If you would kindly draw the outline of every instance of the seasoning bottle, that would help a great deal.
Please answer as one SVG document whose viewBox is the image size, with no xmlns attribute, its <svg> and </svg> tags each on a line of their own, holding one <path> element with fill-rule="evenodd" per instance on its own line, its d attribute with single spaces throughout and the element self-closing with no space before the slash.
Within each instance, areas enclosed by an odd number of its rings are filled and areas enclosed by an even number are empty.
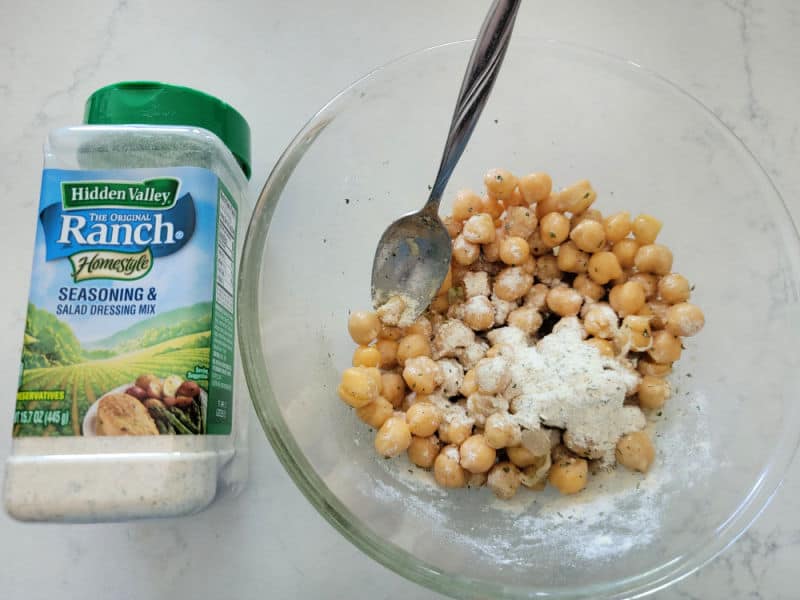
<svg viewBox="0 0 800 600">
<path fill-rule="evenodd" d="M 196 90 L 154 82 L 124 82 L 99 89 L 87 100 L 84 125 L 53 130 L 46 141 L 32 275 L 13 425 L 12 451 L 6 466 L 5 503 L 8 513 L 19 520 L 100 521 L 185 514 L 203 509 L 223 490 L 239 491 L 247 476 L 246 443 L 247 396 L 236 353 L 235 302 L 238 247 L 251 209 L 246 192 L 250 169 L 250 132 L 246 120 L 228 104 Z"/>
</svg>

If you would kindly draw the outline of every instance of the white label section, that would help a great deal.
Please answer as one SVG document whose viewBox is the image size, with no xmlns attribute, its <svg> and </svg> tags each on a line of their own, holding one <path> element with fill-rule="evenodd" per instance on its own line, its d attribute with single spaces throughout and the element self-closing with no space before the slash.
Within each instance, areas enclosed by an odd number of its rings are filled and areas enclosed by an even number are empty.
<svg viewBox="0 0 800 600">
<path fill-rule="evenodd" d="M 226 195 L 220 191 L 219 199 L 217 234 L 216 295 L 216 302 L 232 313 L 234 312 L 234 267 L 233 256 L 235 251 L 234 244 L 236 212 Z"/>
</svg>

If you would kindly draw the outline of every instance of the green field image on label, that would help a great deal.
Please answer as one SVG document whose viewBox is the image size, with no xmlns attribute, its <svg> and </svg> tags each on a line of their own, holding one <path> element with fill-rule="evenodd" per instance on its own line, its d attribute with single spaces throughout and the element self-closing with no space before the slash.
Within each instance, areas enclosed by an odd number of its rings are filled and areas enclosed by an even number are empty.
<svg viewBox="0 0 800 600">
<path fill-rule="evenodd" d="M 47 311 L 29 304 L 23 351 L 23 371 L 19 391 L 46 390 L 64 390 L 64 401 L 18 400 L 13 432 L 14 436 L 46 436 L 81 435 L 82 420 L 91 405 L 110 390 L 133 383 L 141 375 L 153 374 L 161 378 L 172 375 L 195 382 L 207 391 L 208 380 L 198 378 L 198 374 L 208 373 L 211 335 L 211 303 L 205 302 L 167 312 L 136 324 L 88 347 L 82 347 L 69 326 Z M 68 424 L 63 414 L 56 423 L 55 411 L 68 411 Z"/>
</svg>

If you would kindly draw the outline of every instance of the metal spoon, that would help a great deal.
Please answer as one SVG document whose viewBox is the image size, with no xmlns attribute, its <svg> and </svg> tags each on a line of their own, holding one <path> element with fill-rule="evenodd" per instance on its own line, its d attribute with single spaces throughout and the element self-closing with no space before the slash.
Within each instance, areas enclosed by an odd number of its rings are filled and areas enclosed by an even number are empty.
<svg viewBox="0 0 800 600">
<path fill-rule="evenodd" d="M 390 225 L 382 235 L 374 257 L 371 286 L 373 306 L 378 308 L 394 297 L 400 297 L 405 305 L 402 321 L 410 322 L 420 315 L 434 298 L 447 274 L 451 258 L 451 239 L 438 214 L 438 208 L 447 183 L 471 135 L 488 98 L 507 49 L 520 0 L 494 0 L 476 40 L 459 93 L 439 169 L 428 199 L 421 210 L 405 215 Z"/>
</svg>

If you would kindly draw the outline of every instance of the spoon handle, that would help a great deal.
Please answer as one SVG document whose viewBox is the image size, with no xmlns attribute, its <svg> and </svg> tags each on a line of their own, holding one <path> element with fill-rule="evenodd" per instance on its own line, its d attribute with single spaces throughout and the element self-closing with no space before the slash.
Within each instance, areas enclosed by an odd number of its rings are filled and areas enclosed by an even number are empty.
<svg viewBox="0 0 800 600">
<path fill-rule="evenodd" d="M 459 93 L 439 169 L 428 200 L 423 210 L 436 214 L 445 188 L 483 110 L 498 73 L 507 49 L 517 12 L 520 4 L 520 0 L 494 0 L 476 40 Z"/>
</svg>

